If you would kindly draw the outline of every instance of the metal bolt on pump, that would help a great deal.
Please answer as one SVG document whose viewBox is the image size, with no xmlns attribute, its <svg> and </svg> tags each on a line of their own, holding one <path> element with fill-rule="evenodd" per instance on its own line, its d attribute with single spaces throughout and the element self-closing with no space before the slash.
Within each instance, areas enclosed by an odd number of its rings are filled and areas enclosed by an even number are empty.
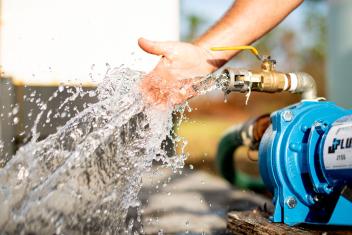
<svg viewBox="0 0 352 235">
<path fill-rule="evenodd" d="M 284 112 L 282 116 L 285 121 L 288 122 L 292 121 L 293 117 L 293 115 L 291 111 L 288 110 Z"/>
<path fill-rule="evenodd" d="M 295 208 L 297 204 L 297 200 L 293 197 L 289 197 L 286 202 L 286 204 L 287 204 L 289 208 Z"/>
</svg>

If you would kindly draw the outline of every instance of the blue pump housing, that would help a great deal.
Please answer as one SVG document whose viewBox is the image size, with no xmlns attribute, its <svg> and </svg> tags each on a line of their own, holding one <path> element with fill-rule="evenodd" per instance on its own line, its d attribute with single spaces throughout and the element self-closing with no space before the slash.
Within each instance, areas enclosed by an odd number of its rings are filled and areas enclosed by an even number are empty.
<svg viewBox="0 0 352 235">
<path fill-rule="evenodd" d="M 260 143 L 259 150 L 259 159 L 260 173 L 264 182 L 274 195 L 273 200 L 275 209 L 271 219 L 275 222 L 283 222 L 289 225 L 304 223 L 313 224 L 336 225 L 352 226 L 352 110 L 347 110 L 337 106 L 333 102 L 319 101 L 304 101 L 275 112 L 271 116 L 272 124 L 266 131 Z"/>
</svg>

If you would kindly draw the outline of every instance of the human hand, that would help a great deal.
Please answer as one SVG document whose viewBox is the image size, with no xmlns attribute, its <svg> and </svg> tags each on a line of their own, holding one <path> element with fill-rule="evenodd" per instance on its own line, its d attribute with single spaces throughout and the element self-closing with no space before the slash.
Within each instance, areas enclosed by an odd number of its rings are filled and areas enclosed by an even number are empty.
<svg viewBox="0 0 352 235">
<path fill-rule="evenodd" d="M 148 74 L 144 77 L 141 83 L 141 89 L 147 99 L 147 102 L 154 104 L 173 105 L 179 104 L 196 95 L 196 92 L 193 88 L 194 83 L 201 77 L 203 77 L 216 69 L 217 66 L 210 52 L 204 48 L 190 43 L 180 42 L 159 42 L 151 41 L 141 38 L 138 41 L 139 46 L 148 53 L 160 56 L 162 56 L 156 67 Z"/>
</svg>

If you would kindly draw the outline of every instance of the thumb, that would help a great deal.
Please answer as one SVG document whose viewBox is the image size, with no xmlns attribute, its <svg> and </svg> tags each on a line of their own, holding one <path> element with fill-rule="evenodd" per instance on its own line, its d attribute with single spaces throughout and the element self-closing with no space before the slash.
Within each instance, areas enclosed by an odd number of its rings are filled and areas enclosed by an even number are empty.
<svg viewBox="0 0 352 235">
<path fill-rule="evenodd" d="M 148 53 L 160 56 L 165 56 L 167 53 L 167 51 L 165 47 L 164 47 L 162 42 L 157 42 L 145 39 L 146 38 L 139 38 L 138 40 L 138 44 L 141 49 Z"/>
</svg>

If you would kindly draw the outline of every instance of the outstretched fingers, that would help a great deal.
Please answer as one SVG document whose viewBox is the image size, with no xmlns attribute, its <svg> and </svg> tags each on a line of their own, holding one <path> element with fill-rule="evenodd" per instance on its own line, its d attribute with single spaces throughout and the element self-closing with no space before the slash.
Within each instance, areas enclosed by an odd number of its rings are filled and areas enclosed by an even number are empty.
<svg viewBox="0 0 352 235">
<path fill-rule="evenodd" d="M 144 38 L 139 38 L 138 43 L 138 44 L 142 50 L 143 49 L 146 52 L 155 55 L 162 56 L 166 56 L 170 53 L 168 53 L 168 49 L 167 42 L 159 42 L 148 40 Z"/>
</svg>

